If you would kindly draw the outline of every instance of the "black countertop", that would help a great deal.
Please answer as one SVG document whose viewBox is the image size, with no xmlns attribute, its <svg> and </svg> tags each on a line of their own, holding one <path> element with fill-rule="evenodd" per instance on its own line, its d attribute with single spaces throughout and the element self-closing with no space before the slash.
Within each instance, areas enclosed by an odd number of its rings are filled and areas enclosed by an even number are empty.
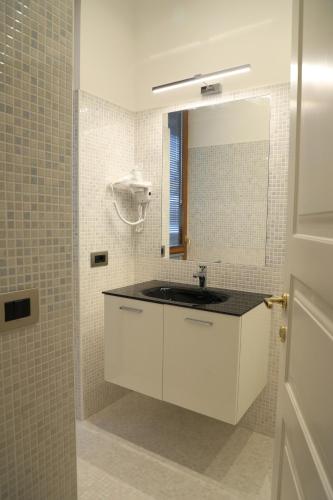
<svg viewBox="0 0 333 500">
<path fill-rule="evenodd" d="M 212 304 L 204 304 L 196 305 L 185 303 L 177 302 L 146 296 L 143 293 L 144 290 L 155 287 L 171 287 L 175 286 L 193 289 L 193 285 L 188 285 L 180 283 L 153 280 L 107 291 L 103 291 L 103 294 L 121 297 L 138 300 L 194 309 L 217 313 L 227 314 L 235 316 L 241 316 L 260 304 L 261 304 L 268 295 L 242 291 L 208 287 L 207 290 L 212 292 L 225 294 L 230 297 L 224 302 Z"/>
</svg>

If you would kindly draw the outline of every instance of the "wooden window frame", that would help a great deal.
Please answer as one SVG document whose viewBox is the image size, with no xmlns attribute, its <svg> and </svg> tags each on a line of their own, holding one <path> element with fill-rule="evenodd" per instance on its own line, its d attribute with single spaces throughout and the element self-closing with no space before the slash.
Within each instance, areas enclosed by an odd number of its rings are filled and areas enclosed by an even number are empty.
<svg viewBox="0 0 333 500">
<path fill-rule="evenodd" d="M 188 223 L 188 111 L 183 111 L 182 114 L 182 209 L 181 240 L 181 244 L 177 246 L 170 247 L 169 251 L 171 255 L 183 254 L 183 260 L 187 260 L 187 247 L 188 239 L 187 235 Z"/>
</svg>

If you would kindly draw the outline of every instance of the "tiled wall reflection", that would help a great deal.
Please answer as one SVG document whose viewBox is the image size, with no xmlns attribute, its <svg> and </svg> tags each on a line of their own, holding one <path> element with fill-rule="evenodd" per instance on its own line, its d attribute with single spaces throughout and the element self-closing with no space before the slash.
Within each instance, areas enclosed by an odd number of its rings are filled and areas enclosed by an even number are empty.
<svg viewBox="0 0 333 500">
<path fill-rule="evenodd" d="M 269 141 L 254 141 L 241 143 L 194 147 L 189 149 L 188 160 L 188 233 L 189 241 L 187 259 L 192 260 L 206 260 L 212 262 L 217 261 L 260 266 L 265 265 L 267 209 Z"/>
<path fill-rule="evenodd" d="M 13 330 L 0 336 L 0 440 L 1 444 L 0 473 L 0 499 L 76 499 L 76 471 L 73 392 L 72 301 L 72 90 L 72 1 L 62 0 L 40 2 L 35 0 L 0 0 L 0 34 L 0 217 L 1 221 L 0 276 L 0 292 L 37 287 L 40 293 L 40 320 L 35 326 Z"/>
</svg>

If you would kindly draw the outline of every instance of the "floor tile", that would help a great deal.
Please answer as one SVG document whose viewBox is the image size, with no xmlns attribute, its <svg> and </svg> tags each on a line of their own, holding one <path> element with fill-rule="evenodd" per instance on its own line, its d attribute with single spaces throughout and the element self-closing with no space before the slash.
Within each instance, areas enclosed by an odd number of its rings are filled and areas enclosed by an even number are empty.
<svg viewBox="0 0 333 500">
<path fill-rule="evenodd" d="M 163 402 L 134 393 L 130 393 L 89 419 L 77 424 L 78 448 L 78 480 L 79 500 L 179 500 L 269 500 L 270 496 L 272 453 L 272 439 L 268 437 L 240 427 L 235 427 Z"/>
</svg>

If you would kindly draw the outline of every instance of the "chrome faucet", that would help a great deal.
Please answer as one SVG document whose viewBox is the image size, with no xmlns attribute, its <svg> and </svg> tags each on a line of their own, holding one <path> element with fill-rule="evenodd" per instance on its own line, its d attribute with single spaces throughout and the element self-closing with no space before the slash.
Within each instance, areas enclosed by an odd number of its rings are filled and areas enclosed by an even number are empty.
<svg viewBox="0 0 333 500">
<path fill-rule="evenodd" d="M 199 270 L 195 273 L 193 275 L 194 278 L 199 278 L 199 284 L 200 288 L 206 288 L 207 284 L 207 266 L 205 265 L 199 264 Z"/>
</svg>

